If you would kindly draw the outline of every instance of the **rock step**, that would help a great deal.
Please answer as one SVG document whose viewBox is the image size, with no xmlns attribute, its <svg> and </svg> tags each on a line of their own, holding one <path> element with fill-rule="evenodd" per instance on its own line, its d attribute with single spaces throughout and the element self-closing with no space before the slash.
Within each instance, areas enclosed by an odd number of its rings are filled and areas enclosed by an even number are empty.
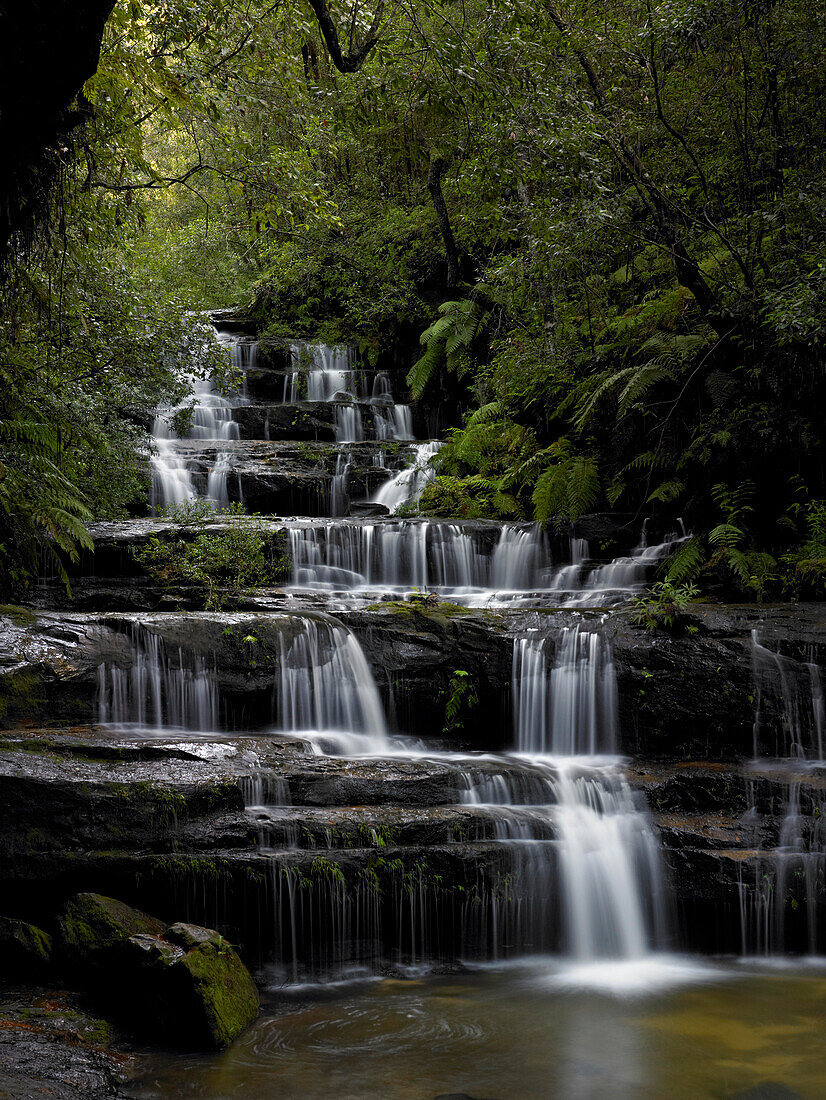
<svg viewBox="0 0 826 1100">
<path fill-rule="evenodd" d="M 469 610 L 444 602 L 423 606 L 415 603 L 383 602 L 337 611 L 336 620 L 351 630 L 361 645 L 387 706 L 393 696 L 396 730 L 433 740 L 443 735 L 446 693 L 455 669 L 467 671 L 481 702 L 452 747 L 495 752 L 514 745 L 510 699 L 513 639 L 538 622 L 547 628 L 552 646 L 554 632 L 577 623 L 598 623 L 613 649 L 618 689 L 620 752 L 647 762 L 662 759 L 733 761 L 754 753 L 754 680 L 751 662 L 751 631 L 758 629 L 771 649 L 826 663 L 826 606 L 797 604 L 792 609 L 701 605 L 691 610 L 696 634 L 675 637 L 647 632 L 632 622 L 630 611 L 544 609 L 538 612 Z M 249 598 L 257 610 L 224 612 L 17 613 L 0 618 L 4 638 L 0 682 L 7 704 L 1 723 L 9 727 L 19 721 L 73 724 L 95 721 L 98 668 L 103 661 L 129 671 L 134 659 L 132 633 L 139 625 L 164 641 L 172 668 L 198 660 L 214 672 L 219 723 L 260 732 L 274 727 L 273 694 L 283 643 L 305 628 L 306 616 L 319 614 L 313 605 L 275 590 Z M 788 737 L 780 692 L 762 699 L 763 752 L 771 752 Z M 709 774 L 687 784 L 711 792 L 705 800 L 729 797 L 713 768 L 725 765 L 708 764 Z M 656 764 L 633 765 L 652 776 L 657 781 Z M 145 521 L 131 529 L 150 532 L 156 521 Z M 292 521 L 262 526 L 277 531 L 293 525 Z M 689 790 L 675 770 L 671 784 Z M 254 658 L 244 638 L 257 638 Z M 674 804 L 691 809 L 687 801 Z"/>
<path fill-rule="evenodd" d="M 366 402 L 305 402 L 289 404 L 257 401 L 251 404 L 234 407 L 231 417 L 238 426 L 241 439 L 248 440 L 336 442 L 336 411 L 354 403 L 359 409 L 365 434 L 374 433 L 381 422 L 382 407 Z M 418 435 L 426 427 L 414 411 L 413 418 L 414 433 Z M 395 441 L 387 440 L 390 445 Z"/>
<path fill-rule="evenodd" d="M 205 441 L 188 439 L 170 442 L 169 447 L 185 461 L 198 494 L 206 496 L 210 475 L 222 455 L 226 464 L 226 496 L 230 503 L 243 503 L 246 511 L 268 516 L 299 515 L 311 517 L 330 517 L 336 509 L 346 507 L 349 500 L 368 499 L 396 472 L 407 464 L 413 453 L 412 445 L 382 444 L 374 442 L 346 444 L 325 442 L 311 443 L 278 443 L 258 440 Z M 334 478 L 343 461 L 347 463 L 346 482 L 341 484 L 337 499 L 333 499 Z"/>
<path fill-rule="evenodd" d="M 450 843 L 488 842 L 497 839 L 497 829 L 504 815 L 522 821 L 530 821 L 537 835 L 551 841 L 555 835 L 549 811 L 526 808 L 515 812 L 480 806 L 378 807 L 328 807 L 314 812 L 308 808 L 251 806 L 246 810 L 257 831 L 260 850 L 276 848 L 286 850 L 384 849 L 390 847 L 429 846 Z"/>
</svg>

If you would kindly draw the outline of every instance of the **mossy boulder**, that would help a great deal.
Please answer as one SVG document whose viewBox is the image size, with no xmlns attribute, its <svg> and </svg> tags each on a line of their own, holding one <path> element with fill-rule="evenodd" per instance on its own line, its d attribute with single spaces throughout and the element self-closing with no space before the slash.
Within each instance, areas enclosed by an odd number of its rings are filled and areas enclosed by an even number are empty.
<svg viewBox="0 0 826 1100">
<path fill-rule="evenodd" d="M 172 1044 L 203 1049 L 222 1049 L 230 1044 L 246 1026 L 256 1019 L 259 1011 L 259 996 L 251 977 L 235 951 L 217 931 L 186 924 L 176 924 L 168 929 L 163 938 L 147 935 L 135 935 L 123 943 L 117 966 L 119 985 L 127 984 L 131 992 L 130 1001 L 135 1025 Z"/>
<path fill-rule="evenodd" d="M 115 899 L 92 893 L 82 893 L 74 896 L 68 901 L 59 920 L 59 929 L 61 945 L 66 956 L 74 963 L 102 964 L 110 953 L 129 937 L 140 934 L 159 935 L 164 931 L 164 923 Z"/>
<path fill-rule="evenodd" d="M 4 978 L 23 978 L 28 980 L 40 978 L 49 970 L 52 962 L 52 939 L 48 934 L 36 926 L 23 921 L 0 916 L 0 975 Z"/>
</svg>

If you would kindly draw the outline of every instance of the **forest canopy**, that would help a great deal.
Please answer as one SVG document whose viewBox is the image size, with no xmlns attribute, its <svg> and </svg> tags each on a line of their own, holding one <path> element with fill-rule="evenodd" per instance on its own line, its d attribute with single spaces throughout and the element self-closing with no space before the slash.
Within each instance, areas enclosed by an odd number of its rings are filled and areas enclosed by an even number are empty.
<svg viewBox="0 0 826 1100">
<path fill-rule="evenodd" d="M 120 0 L 106 24 L 98 69 L 76 99 L 84 120 L 50 150 L 56 166 L 35 232 L 16 235 L 3 269 L 0 378 L 0 588 L 13 595 L 30 583 L 44 550 L 64 561 L 88 541 L 88 520 L 134 513 L 147 497 L 148 410 L 184 397 L 185 377 L 229 369 L 198 333 L 195 315 L 211 307 L 243 306 L 258 330 L 273 341 L 301 335 L 356 344 L 367 359 L 390 353 L 407 362 L 412 395 L 441 413 L 448 440 L 420 507 L 428 514 L 534 520 L 567 529 L 585 512 L 612 511 L 640 526 L 644 516 L 681 517 L 694 535 L 666 566 L 672 584 L 703 578 L 750 595 L 820 593 L 826 572 L 826 515 L 823 444 L 826 215 L 824 94 L 826 33 L 819 5 L 807 0 L 604 0 L 598 2 L 416 0 L 400 3 L 267 3 L 260 0 Z"/>
</svg>

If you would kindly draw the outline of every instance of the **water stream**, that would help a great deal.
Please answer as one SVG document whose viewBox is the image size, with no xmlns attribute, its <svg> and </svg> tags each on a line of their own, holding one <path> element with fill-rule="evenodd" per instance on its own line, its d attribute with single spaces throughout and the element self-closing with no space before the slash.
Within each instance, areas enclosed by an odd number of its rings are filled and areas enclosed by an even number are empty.
<svg viewBox="0 0 826 1100">
<path fill-rule="evenodd" d="M 754 749 L 745 826 L 756 831 L 755 847 L 763 847 L 759 831 L 762 815 L 756 794 L 760 781 L 768 778 L 780 790 L 784 808 L 779 833 L 770 851 L 764 851 L 754 870 L 753 882 L 741 881 L 741 936 L 744 953 L 780 957 L 792 950 L 817 957 L 826 953 L 826 934 L 823 929 L 823 915 L 826 910 L 826 765 L 824 758 L 824 709 L 821 671 L 815 660 L 800 660 L 775 652 L 762 644 L 757 629 L 752 634 L 752 660 L 755 688 Z"/>
</svg>

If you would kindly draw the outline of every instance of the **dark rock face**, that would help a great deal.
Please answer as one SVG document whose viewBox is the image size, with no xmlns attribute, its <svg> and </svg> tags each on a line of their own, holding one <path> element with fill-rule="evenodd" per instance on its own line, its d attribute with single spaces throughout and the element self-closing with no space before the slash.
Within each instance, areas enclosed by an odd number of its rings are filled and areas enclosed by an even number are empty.
<svg viewBox="0 0 826 1100">
<path fill-rule="evenodd" d="M 0 263 L 4 260 L 11 234 L 29 228 L 44 206 L 58 162 L 53 149 L 59 140 L 65 141 L 84 119 L 82 110 L 72 108 L 76 97 L 97 68 L 104 26 L 113 8 L 115 0 L 60 0 L 28 0 L 24 3 L 6 4 L 0 12 L 0 148 L 4 149 L 0 164 Z M 33 64 L 37 70 L 37 80 L 32 79 Z"/>
<path fill-rule="evenodd" d="M 342 610 L 337 616 L 359 639 L 398 730 L 438 738 L 444 722 L 445 693 L 456 670 L 467 671 L 480 700 L 461 737 L 464 746 L 483 749 L 512 747 L 510 688 L 513 637 L 533 621 L 549 632 L 581 620 L 605 619 L 601 629 L 611 641 L 617 673 L 620 712 L 621 750 L 627 754 L 676 759 L 734 760 L 753 757 L 756 689 L 751 634 L 756 630 L 765 646 L 794 660 L 826 660 L 826 610 L 820 605 L 772 608 L 699 606 L 692 615 L 696 633 L 677 636 L 648 632 L 630 623 L 629 613 L 547 611 L 537 618 L 521 612 L 470 611 L 439 601 L 432 605 L 380 603 L 361 610 Z M 28 623 L 3 622 L 0 677 L 7 701 L 0 723 L 14 724 L 21 716 L 35 722 L 90 721 L 95 717 L 95 683 L 102 660 L 130 667 L 132 616 L 113 614 L 45 614 Z M 273 686 L 281 637 L 291 637 L 310 613 L 274 594 L 247 601 L 262 611 L 142 615 L 140 621 L 175 653 L 180 647 L 215 668 L 224 728 L 258 728 L 271 722 Z M 768 752 L 784 723 L 781 696 L 777 693 L 763 698 L 764 753 Z M 153 590 L 126 586 L 126 592 L 150 607 Z M 260 644 L 255 662 L 241 640 L 253 634 Z M 147 537 L 151 520 L 135 530 L 135 539 Z M 104 599 L 112 599 L 113 591 L 104 587 Z"/>
<path fill-rule="evenodd" d="M 46 989 L 30 985 L 24 987 L 0 984 L 0 1095 L 6 1100 L 107 1100 L 127 1095 L 120 1088 L 127 1075 L 134 1070 L 131 1056 L 122 1049 L 120 1040 L 107 1022 L 91 1014 L 88 1007 L 75 995 L 62 990 Z"/>
</svg>

